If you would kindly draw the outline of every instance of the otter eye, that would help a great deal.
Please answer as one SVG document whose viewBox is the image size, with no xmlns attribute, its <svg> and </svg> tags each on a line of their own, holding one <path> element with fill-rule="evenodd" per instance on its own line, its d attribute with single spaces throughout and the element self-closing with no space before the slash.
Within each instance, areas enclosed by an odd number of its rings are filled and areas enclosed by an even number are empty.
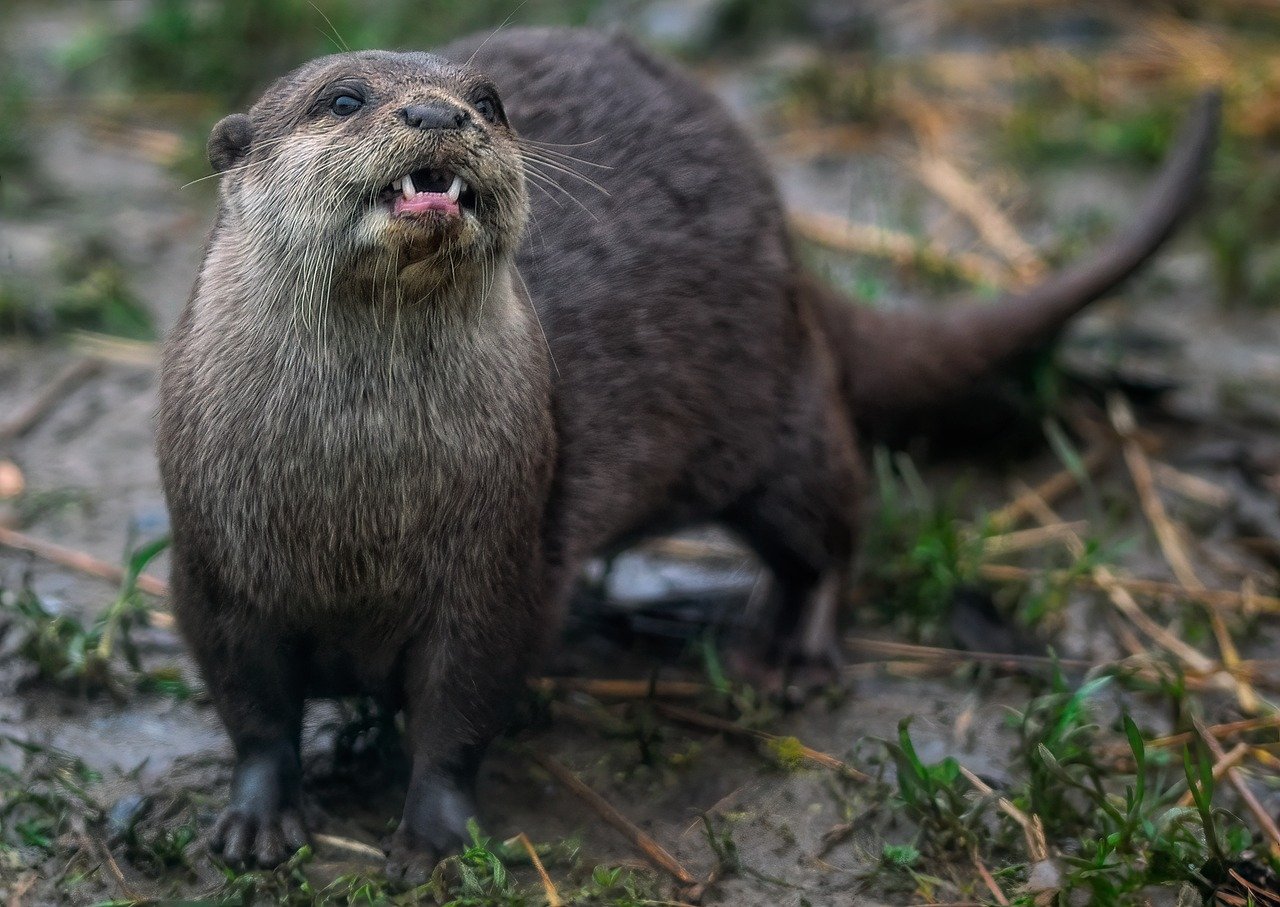
<svg viewBox="0 0 1280 907">
<path fill-rule="evenodd" d="M 345 117 L 351 115 L 364 106 L 363 100 L 351 94 L 343 94 L 334 98 L 330 104 L 330 110 L 336 115 Z"/>
<path fill-rule="evenodd" d="M 475 108 L 485 120 L 491 123 L 496 123 L 497 119 L 497 110 L 495 102 L 489 97 L 485 96 L 476 100 L 474 104 Z"/>
</svg>

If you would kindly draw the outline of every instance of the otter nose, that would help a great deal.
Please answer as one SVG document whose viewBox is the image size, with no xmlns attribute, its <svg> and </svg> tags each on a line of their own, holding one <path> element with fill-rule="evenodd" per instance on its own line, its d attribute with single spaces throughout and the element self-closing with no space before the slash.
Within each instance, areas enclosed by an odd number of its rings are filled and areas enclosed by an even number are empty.
<svg viewBox="0 0 1280 907">
<path fill-rule="evenodd" d="M 409 126 L 422 129 L 459 129 L 471 119 L 469 113 L 460 107 L 439 101 L 429 103 L 410 105 L 400 111 L 401 115 Z"/>
</svg>

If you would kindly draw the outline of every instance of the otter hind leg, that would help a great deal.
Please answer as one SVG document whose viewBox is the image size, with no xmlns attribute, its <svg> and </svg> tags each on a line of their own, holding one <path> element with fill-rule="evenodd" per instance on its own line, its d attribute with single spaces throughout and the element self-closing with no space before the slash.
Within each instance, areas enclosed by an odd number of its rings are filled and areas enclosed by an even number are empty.
<svg viewBox="0 0 1280 907">
<path fill-rule="evenodd" d="M 726 512 L 726 522 L 743 536 L 769 569 L 769 591 L 761 618 L 748 625 L 732 656 L 746 676 L 777 692 L 794 689 L 806 691 L 838 681 L 841 659 L 836 628 L 839 600 L 853 555 L 862 471 L 846 416 L 835 404 L 835 395 L 812 395 L 809 407 L 798 406 L 776 439 L 773 466 L 764 480 Z"/>
<path fill-rule="evenodd" d="M 765 563 L 771 574 L 765 578 L 765 601 L 756 618 L 740 629 L 731 645 L 729 661 L 732 672 L 768 692 L 794 700 L 801 700 L 813 692 L 838 683 L 843 660 L 838 641 L 837 623 L 840 595 L 844 588 L 844 571 L 835 567 L 802 580 L 779 566 L 777 560 Z"/>
</svg>

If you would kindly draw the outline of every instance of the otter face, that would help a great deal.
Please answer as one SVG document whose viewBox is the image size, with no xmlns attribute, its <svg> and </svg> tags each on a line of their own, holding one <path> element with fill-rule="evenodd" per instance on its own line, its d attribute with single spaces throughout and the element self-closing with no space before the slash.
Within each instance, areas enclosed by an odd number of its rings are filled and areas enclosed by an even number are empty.
<svg viewBox="0 0 1280 907">
<path fill-rule="evenodd" d="M 266 231 L 259 239 L 278 249 L 280 255 L 297 255 L 321 245 L 329 248 L 335 277 L 370 281 L 411 272 L 419 282 L 472 263 L 483 268 L 515 248 L 527 218 L 528 204 L 520 149 L 493 84 L 480 73 L 429 54 L 373 51 L 336 55 L 313 61 L 276 82 L 247 114 L 229 116 L 216 126 L 208 144 L 211 163 L 225 174 L 222 183 L 224 215 L 238 218 L 237 228 Z"/>
</svg>

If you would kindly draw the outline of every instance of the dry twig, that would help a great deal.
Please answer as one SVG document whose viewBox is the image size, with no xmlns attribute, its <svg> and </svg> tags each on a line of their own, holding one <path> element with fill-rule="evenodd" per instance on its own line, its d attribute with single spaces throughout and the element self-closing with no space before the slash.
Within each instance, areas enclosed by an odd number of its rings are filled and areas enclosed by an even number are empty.
<svg viewBox="0 0 1280 907">
<path fill-rule="evenodd" d="M 101 865 L 107 868 L 122 898 L 128 901 L 137 901 L 138 897 L 126 879 L 119 865 L 111 853 L 106 844 L 93 835 L 86 832 L 79 835 L 82 848 L 94 855 Z"/>
<path fill-rule="evenodd" d="M 688 886 L 697 885 L 697 880 L 666 850 L 560 762 L 547 754 L 531 749 L 530 754 L 532 759 L 607 822 L 634 844 L 654 866 L 665 871 L 682 884 Z"/>
<path fill-rule="evenodd" d="M 1192 597 L 1205 591 L 1205 586 L 1198 577 L 1182 542 L 1180 531 L 1170 518 L 1156 490 L 1152 467 L 1145 452 L 1136 439 L 1136 421 L 1128 404 L 1119 394 L 1112 394 L 1108 402 L 1108 411 L 1112 424 L 1122 440 L 1122 450 L 1143 510 L 1154 531 L 1163 555 L 1183 589 Z M 1263 707 L 1260 698 L 1240 671 L 1240 657 L 1221 614 L 1210 607 L 1208 613 L 1219 647 L 1224 669 L 1235 685 L 1238 703 L 1246 713 L 1256 713 Z"/>
<path fill-rule="evenodd" d="M 975 847 L 971 854 L 971 860 L 980 877 L 999 905 L 1006 905 L 1010 903 L 984 863 Z"/>
<path fill-rule="evenodd" d="M 1207 589 L 1191 594 L 1177 584 L 1154 580 L 1112 576 L 1114 584 L 1122 587 L 1132 594 L 1165 600 L 1187 598 L 1226 610 L 1243 610 L 1251 605 L 1257 613 L 1280 614 L 1280 597 L 1260 595 L 1247 596 L 1235 590 Z M 980 567 L 981 576 L 992 582 L 1025 582 L 1044 577 L 1052 582 L 1067 582 L 1101 588 L 1100 582 L 1093 575 L 1062 571 L 1045 572 L 1011 565 L 985 564 Z"/>
<path fill-rule="evenodd" d="M 1047 525 L 990 536 L 982 540 L 983 554 L 989 558 L 1042 547 L 1049 542 L 1064 542 L 1088 527 L 1086 521 L 1073 521 L 1075 522 Z"/>
<path fill-rule="evenodd" d="M 996 532 L 1007 531 L 1031 514 L 1033 498 L 1052 505 L 1059 499 L 1078 487 L 1079 482 L 1077 474 L 1069 469 L 1062 469 L 1027 492 L 1018 494 L 1011 503 L 989 515 L 989 523 Z M 1081 458 L 1085 474 L 1092 476 L 1102 469 L 1111 459 L 1115 452 L 1115 446 L 1109 443 L 1092 446 Z"/>
<path fill-rule="evenodd" d="M 598 678 L 542 677 L 529 680 L 531 687 L 540 692 L 549 693 L 579 692 L 601 699 L 692 699 L 707 691 L 706 684 L 683 681 L 666 681 Z"/>
<path fill-rule="evenodd" d="M 916 170 L 923 183 L 967 219 L 986 243 L 1006 261 L 1016 278 L 1017 283 L 1030 284 L 1045 272 L 1045 264 L 1035 249 L 1023 240 L 1014 226 L 979 187 L 947 159 L 937 152 L 925 150 L 916 161 Z"/>
<path fill-rule="evenodd" d="M 955 252 L 937 243 L 919 239 L 901 232 L 878 226 L 853 223 L 839 217 L 817 212 L 807 211 L 790 213 L 791 224 L 796 233 L 811 242 L 839 251 L 886 258 L 901 267 L 909 267 L 921 262 L 938 270 L 949 270 L 971 283 L 1000 286 L 1005 283 L 1005 271 L 985 257 L 965 252 Z"/>
<path fill-rule="evenodd" d="M 531 841 L 523 831 L 507 842 L 515 841 L 519 842 L 528 855 L 539 877 L 544 889 L 544 893 L 547 899 L 547 907 L 565 907 L 565 903 L 561 898 L 555 885 L 546 870 Z"/>
<path fill-rule="evenodd" d="M 26 552 L 42 559 L 79 572 L 119 584 L 124 581 L 125 573 L 123 568 L 79 551 L 32 537 L 12 529 L 0 527 L 0 546 Z M 169 594 L 168 583 L 147 573 L 137 577 L 137 588 L 145 593 L 159 597 L 165 597 Z"/>
<path fill-rule="evenodd" d="M 1219 739 L 1250 731 L 1276 727 L 1280 727 L 1280 713 L 1206 727 L 1205 731 Z M 1146 742 L 1146 748 L 1163 748 L 1186 745 L 1197 738 L 1197 733 L 1187 732 L 1154 739 Z"/>
<path fill-rule="evenodd" d="M 852 648 L 898 658 L 945 662 L 949 664 L 970 663 L 974 662 L 989 663 L 1008 668 L 1054 666 L 1085 670 L 1097 667 L 1094 663 L 1082 660 L 1020 654 L 980 652 L 914 644 L 850 637 L 844 640 L 845 645 Z"/>
<path fill-rule="evenodd" d="M 1217 665 L 1210 659 L 1165 628 L 1161 626 L 1143 611 L 1127 588 L 1119 582 L 1112 572 L 1105 566 L 1097 565 L 1091 571 L 1095 581 L 1105 592 L 1116 609 L 1121 613 L 1143 634 L 1182 661 L 1189 668 L 1197 673 L 1206 674 L 1213 673 Z M 1033 515 L 1044 524 L 1062 523 L 1059 517 L 1046 503 L 1032 499 Z M 1076 558 L 1084 557 L 1086 550 L 1083 540 L 1076 535 L 1067 540 L 1068 547 Z"/>
<path fill-rule="evenodd" d="M 1024 812 L 1006 798 L 1000 796 L 997 800 L 998 808 L 1016 822 L 1023 830 L 1029 857 L 1032 863 L 1048 859 L 1049 855 L 1048 847 L 1042 823 L 1038 816 Z M 977 775 L 964 766 L 960 766 L 960 771 L 973 787 L 986 796 L 992 795 L 996 792 Z"/>
<path fill-rule="evenodd" d="M 1240 775 L 1238 768 L 1227 768 L 1226 776 L 1247 807 L 1252 813 L 1270 842 L 1270 848 L 1273 855 L 1280 856 L 1280 831 L 1271 815 L 1261 804 Z M 1192 720 L 1198 734 L 1217 762 L 1225 760 L 1227 756 L 1217 738 L 1197 719 Z"/>
<path fill-rule="evenodd" d="M 1150 463 L 1145 453 L 1135 439 L 1136 424 L 1132 411 L 1127 402 L 1117 394 L 1112 394 L 1108 401 L 1108 411 L 1113 426 L 1122 440 L 1122 451 L 1143 511 L 1154 531 L 1163 554 L 1179 582 L 1190 592 L 1200 592 L 1205 588 L 1196 575 L 1180 539 L 1179 531 L 1168 516 L 1163 504 L 1155 490 L 1155 483 Z"/>
<path fill-rule="evenodd" d="M 735 736 L 760 740 L 773 744 L 786 738 L 760 730 L 746 728 L 724 719 L 687 709 L 658 703 L 654 708 L 661 715 L 678 722 Z M 860 781 L 871 781 L 870 776 L 830 754 L 813 749 L 801 743 L 799 750 L 801 757 L 810 762 L 836 771 L 850 778 Z"/>
<path fill-rule="evenodd" d="M 72 331 L 70 337 L 73 345 L 76 349 L 102 361 L 142 368 L 153 368 L 158 365 L 160 356 L 159 347 L 155 342 L 131 340 L 89 331 Z"/>
<path fill-rule="evenodd" d="M 0 501 L 15 498 L 21 495 L 25 489 L 25 479 L 21 470 L 14 462 L 4 459 L 0 459 Z"/>
<path fill-rule="evenodd" d="M 1153 479 L 1160 485 L 1189 500 L 1217 509 L 1225 508 L 1232 500 L 1232 493 L 1224 488 L 1203 478 L 1179 470 L 1166 463 L 1151 461 L 1150 465 Z"/>
<path fill-rule="evenodd" d="M 314 833 L 311 838 L 318 844 L 343 850 L 369 858 L 372 862 L 381 863 L 386 860 L 386 854 L 381 848 L 347 837 L 327 834 Z"/>
<path fill-rule="evenodd" d="M 43 421 L 60 403 L 85 381 L 99 373 L 103 367 L 103 361 L 94 357 L 88 357 L 70 365 L 57 374 L 40 392 L 34 400 L 7 422 L 0 426 L 0 444 L 8 443 L 27 434 Z"/>
</svg>

